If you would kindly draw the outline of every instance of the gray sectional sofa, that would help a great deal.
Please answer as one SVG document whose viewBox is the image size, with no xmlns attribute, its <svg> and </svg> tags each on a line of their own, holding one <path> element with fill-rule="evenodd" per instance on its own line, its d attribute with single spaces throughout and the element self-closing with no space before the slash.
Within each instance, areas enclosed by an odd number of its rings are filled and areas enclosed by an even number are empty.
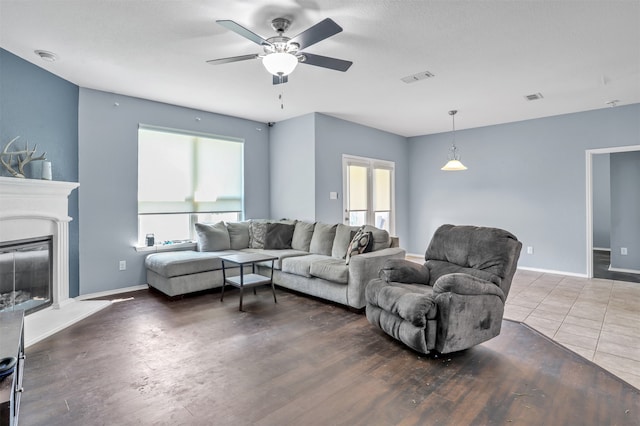
<svg viewBox="0 0 640 426">
<path fill-rule="evenodd" d="M 197 240 L 196 250 L 171 251 L 149 254 L 145 261 L 148 285 L 172 297 L 198 291 L 221 287 L 223 282 L 221 255 L 242 252 L 258 252 L 278 257 L 274 263 L 273 280 L 276 285 L 338 303 L 356 309 L 365 308 L 365 289 L 368 282 L 378 276 L 378 272 L 387 259 L 405 258 L 405 250 L 399 247 L 398 239 L 390 236 L 386 231 L 371 226 L 357 227 L 340 224 L 313 223 L 293 220 L 272 221 L 262 220 L 251 220 L 246 222 L 206 224 L 196 224 Z M 271 274 L 271 261 L 257 264 L 257 272 L 266 275 Z M 238 275 L 238 269 L 226 269 L 228 275 Z M 358 245 L 353 239 L 358 235 Z"/>
</svg>

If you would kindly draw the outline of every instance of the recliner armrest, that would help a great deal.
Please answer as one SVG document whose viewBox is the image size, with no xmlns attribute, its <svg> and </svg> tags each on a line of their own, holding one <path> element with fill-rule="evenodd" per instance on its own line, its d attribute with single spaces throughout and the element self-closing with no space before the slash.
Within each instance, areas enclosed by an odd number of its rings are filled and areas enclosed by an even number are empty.
<svg viewBox="0 0 640 426">
<path fill-rule="evenodd" d="M 379 278 L 387 282 L 394 282 L 416 284 L 428 284 L 430 275 L 427 267 L 404 259 L 389 259 L 383 265 L 378 274 Z"/>
<path fill-rule="evenodd" d="M 494 283 L 463 273 L 452 273 L 440 277 L 435 283 L 433 287 L 434 294 L 450 292 L 462 295 L 494 295 L 499 297 L 504 304 L 506 298 L 503 291 Z"/>
</svg>

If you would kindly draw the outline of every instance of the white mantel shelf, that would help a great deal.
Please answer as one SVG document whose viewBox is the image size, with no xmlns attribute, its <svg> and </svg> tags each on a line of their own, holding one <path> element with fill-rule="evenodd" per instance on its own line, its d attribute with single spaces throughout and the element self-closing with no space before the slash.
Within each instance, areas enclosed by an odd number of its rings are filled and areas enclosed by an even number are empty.
<svg viewBox="0 0 640 426">
<path fill-rule="evenodd" d="M 78 187 L 79 183 L 73 182 L 46 180 L 8 177 L 4 177 L 0 176 L 0 195 L 5 196 L 61 196 L 68 197 L 73 189 Z"/>
</svg>

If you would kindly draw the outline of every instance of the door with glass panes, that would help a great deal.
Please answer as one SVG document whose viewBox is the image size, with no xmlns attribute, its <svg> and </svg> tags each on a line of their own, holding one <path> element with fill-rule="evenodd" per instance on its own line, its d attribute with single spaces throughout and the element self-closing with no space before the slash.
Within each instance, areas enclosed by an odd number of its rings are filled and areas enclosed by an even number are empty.
<svg viewBox="0 0 640 426">
<path fill-rule="evenodd" d="M 367 224 L 386 230 L 391 234 L 395 233 L 394 212 L 394 162 L 354 156 L 343 155 L 344 217 L 344 224 L 359 226 Z"/>
</svg>

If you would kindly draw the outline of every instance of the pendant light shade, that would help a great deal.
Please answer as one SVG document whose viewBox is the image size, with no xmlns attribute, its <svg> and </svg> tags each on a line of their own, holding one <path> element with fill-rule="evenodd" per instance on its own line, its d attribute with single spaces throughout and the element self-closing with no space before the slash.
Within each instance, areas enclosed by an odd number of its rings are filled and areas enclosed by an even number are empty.
<svg viewBox="0 0 640 426">
<path fill-rule="evenodd" d="M 269 73 L 278 76 L 285 76 L 291 73 L 296 67 L 298 63 L 298 58 L 293 54 L 285 52 L 274 52 L 263 57 L 263 64 Z"/>
<path fill-rule="evenodd" d="M 449 151 L 448 162 L 440 169 L 446 171 L 458 171 L 467 170 L 467 167 L 462 164 L 455 144 L 455 115 L 457 112 L 457 110 L 452 110 L 448 112 L 450 116 L 451 115 L 453 123 L 453 136 L 452 145 Z"/>
<path fill-rule="evenodd" d="M 441 170 L 448 171 L 460 171 L 467 170 L 467 167 L 462 164 L 459 160 L 449 160 L 446 164 L 446 165 L 441 168 Z"/>
</svg>

